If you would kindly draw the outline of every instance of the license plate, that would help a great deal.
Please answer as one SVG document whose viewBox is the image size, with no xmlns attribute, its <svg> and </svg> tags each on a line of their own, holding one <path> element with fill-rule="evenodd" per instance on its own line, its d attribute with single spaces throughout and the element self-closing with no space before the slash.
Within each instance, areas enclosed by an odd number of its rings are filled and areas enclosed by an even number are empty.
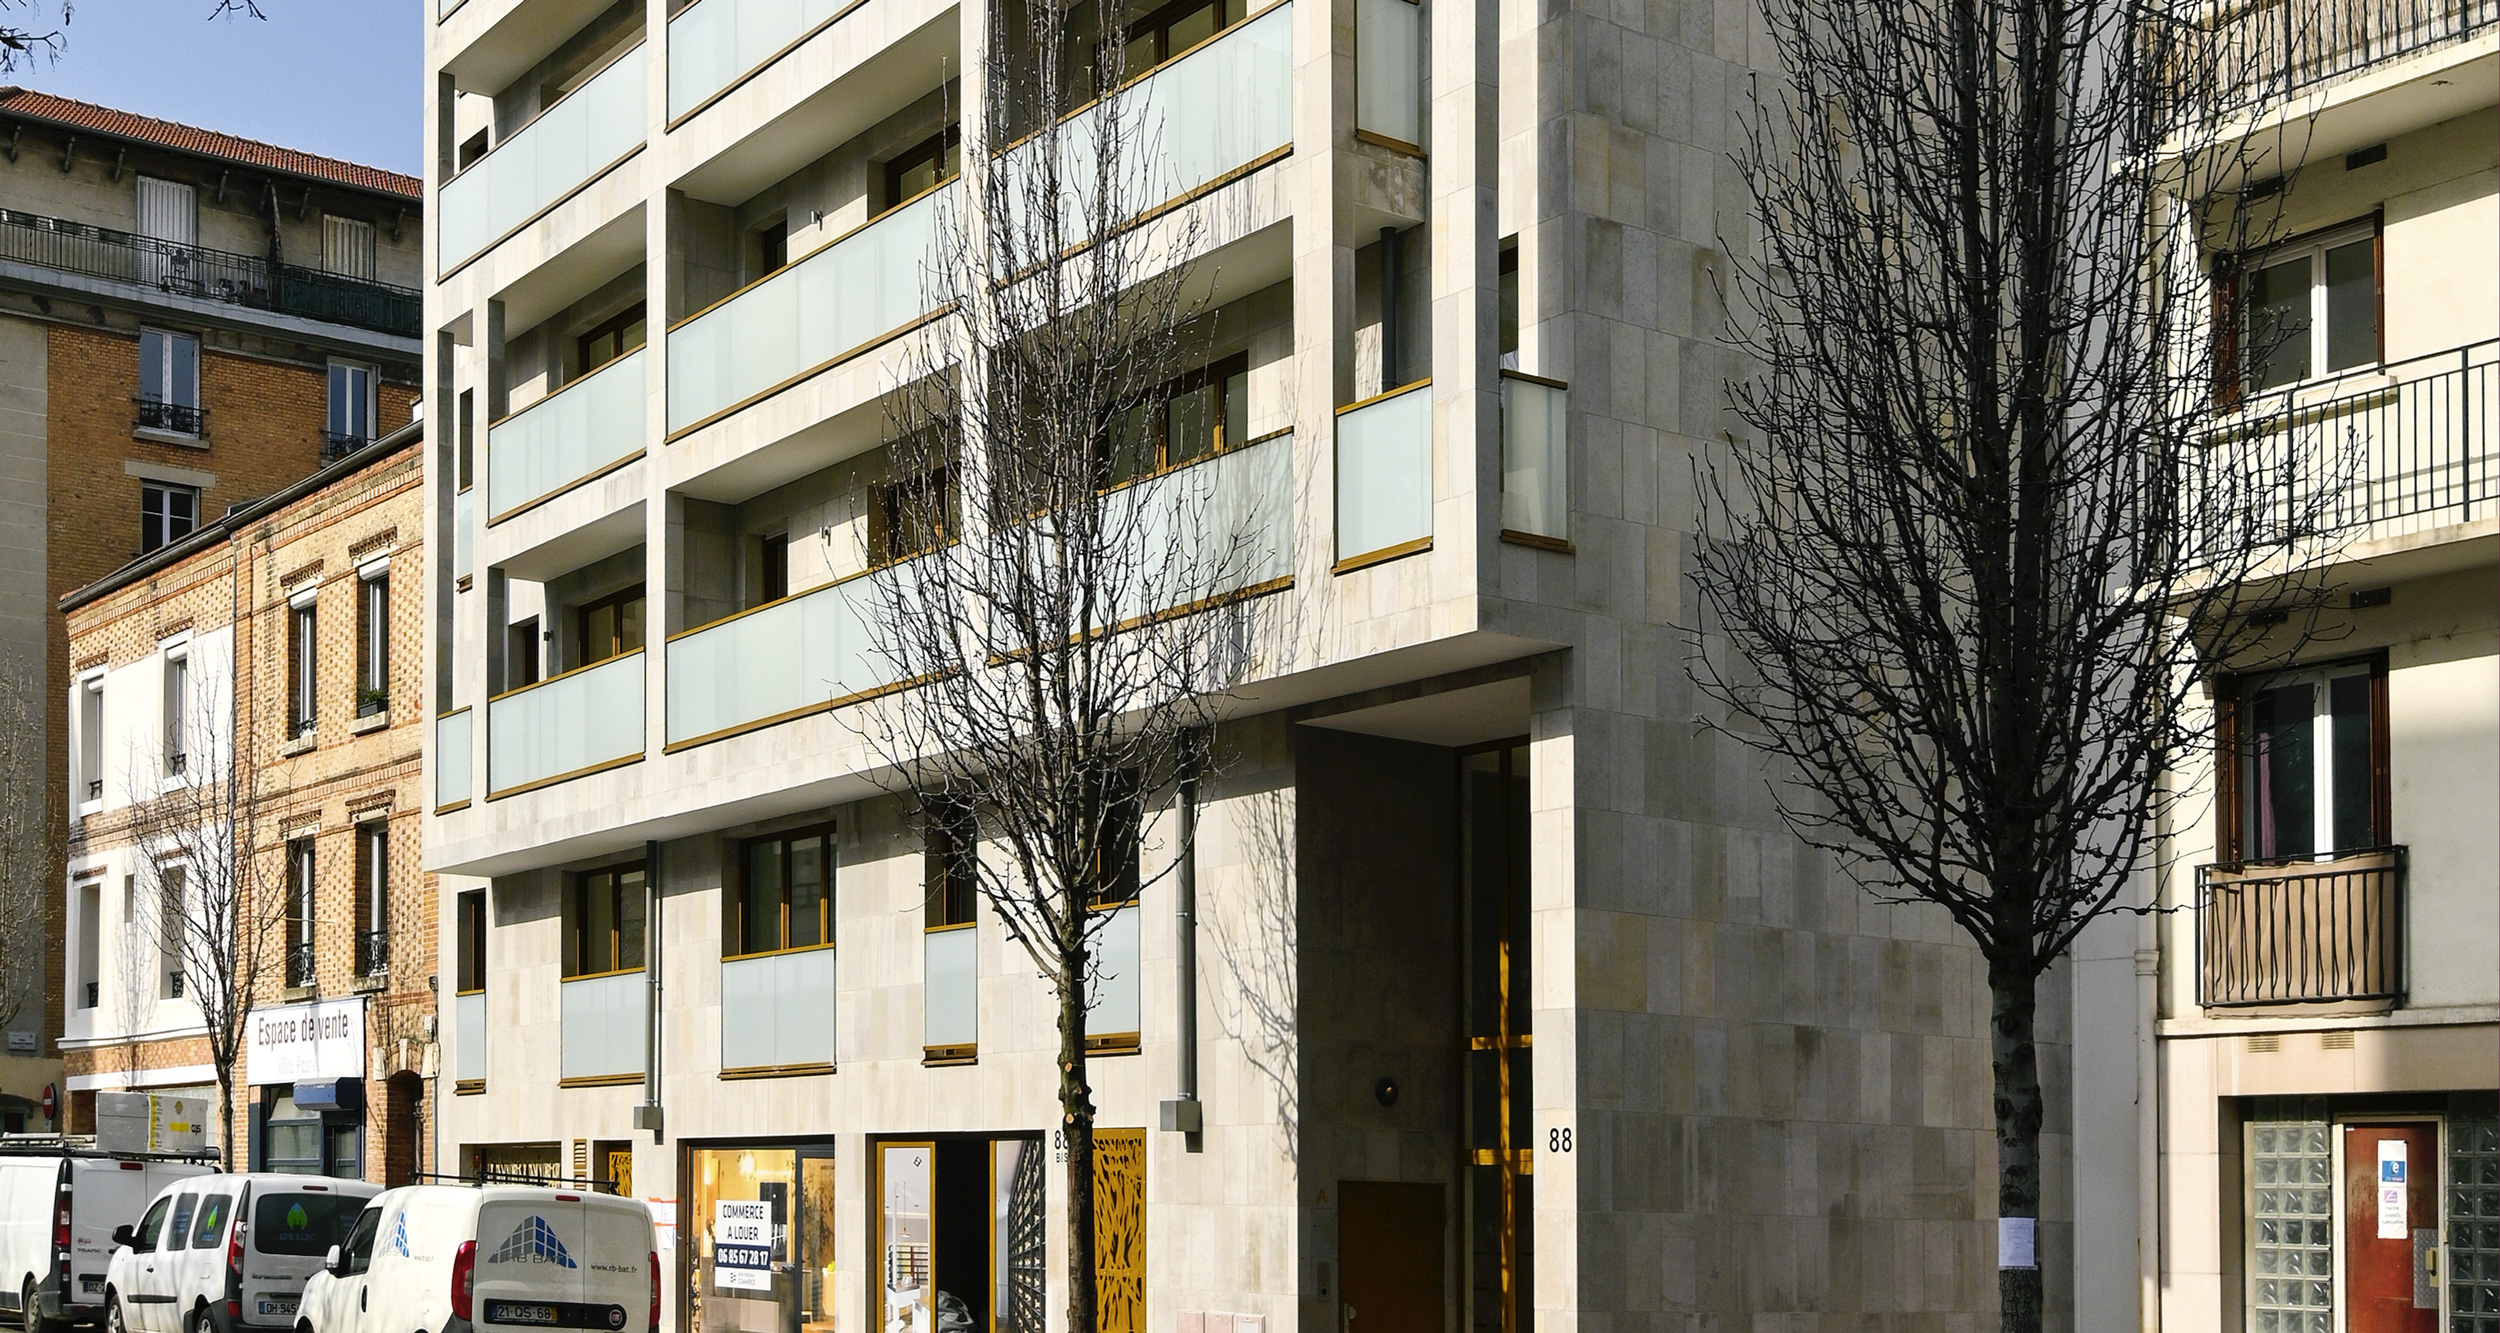
<svg viewBox="0 0 2500 1333">
<path fill-rule="evenodd" d="M 81 1287 L 83 1291 L 101 1292 L 105 1285 L 105 1275 L 81 1275 Z"/>
<path fill-rule="evenodd" d="M 627 1319 L 622 1306 L 563 1302 L 522 1302 L 490 1300 L 484 1303 L 484 1323 L 538 1327 L 604 1330 L 622 1329 Z"/>
<path fill-rule="evenodd" d="M 558 1326 L 558 1311 L 553 1305 L 506 1302 L 488 1302 L 487 1319 L 492 1322 L 546 1326 Z"/>
<path fill-rule="evenodd" d="M 298 1301 L 290 1298 L 263 1298 L 257 1302 L 257 1312 L 262 1315 L 290 1316 L 297 1313 Z"/>
</svg>

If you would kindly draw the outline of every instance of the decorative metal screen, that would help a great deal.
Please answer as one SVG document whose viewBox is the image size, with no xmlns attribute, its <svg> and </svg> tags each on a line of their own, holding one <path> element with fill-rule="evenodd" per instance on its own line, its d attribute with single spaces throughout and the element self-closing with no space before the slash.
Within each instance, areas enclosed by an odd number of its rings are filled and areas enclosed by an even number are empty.
<svg viewBox="0 0 2500 1333">
<path fill-rule="evenodd" d="M 1142 1129 L 1096 1130 L 1094 1163 L 1097 1323 L 1100 1333 L 1144 1333 L 1147 1314 L 1144 1287 L 1146 1270 L 1145 1141 Z"/>
</svg>

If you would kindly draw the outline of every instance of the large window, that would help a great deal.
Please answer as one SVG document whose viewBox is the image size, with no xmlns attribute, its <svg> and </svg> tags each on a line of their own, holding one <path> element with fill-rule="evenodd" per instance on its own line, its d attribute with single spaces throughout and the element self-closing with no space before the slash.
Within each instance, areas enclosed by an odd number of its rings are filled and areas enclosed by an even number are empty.
<svg viewBox="0 0 2500 1333">
<path fill-rule="evenodd" d="M 379 976 L 387 970 L 390 883 L 388 820 L 386 816 L 366 820 L 356 825 L 357 908 L 356 969 L 357 976 Z"/>
<path fill-rule="evenodd" d="M 872 563 L 883 564 L 932 550 L 949 540 L 955 527 L 959 498 L 952 469 L 942 466 L 876 487 L 869 537 Z"/>
<path fill-rule="evenodd" d="M 140 374 L 137 426 L 196 437 L 202 430 L 203 418 L 200 401 L 198 340 L 190 335 L 143 328 L 140 338 Z"/>
<path fill-rule="evenodd" d="M 198 527 L 199 491 L 197 487 L 167 482 L 142 482 L 141 549 L 143 553 L 153 551 L 190 535 Z"/>
<path fill-rule="evenodd" d="M 289 609 L 288 734 L 290 738 L 311 735 L 317 723 L 318 663 L 317 598 L 308 591 L 292 602 Z"/>
<path fill-rule="evenodd" d="M 830 1143 L 782 1144 L 736 1143 L 689 1148 L 685 1173 L 690 1205 L 683 1220 L 687 1240 L 681 1290 L 688 1292 L 689 1326 L 698 1333 L 799 1333 L 833 1327 L 836 1194 L 834 1146 Z"/>
<path fill-rule="evenodd" d="M 2241 281 L 2240 355 L 2248 391 L 2262 391 L 2379 362 L 2381 355 L 2378 273 L 2379 253 L 2375 224 L 2359 224 L 2244 260 Z"/>
<path fill-rule="evenodd" d="M 390 658 L 390 583 L 386 566 L 358 580 L 358 685 L 357 716 L 362 717 L 387 711 Z"/>
<path fill-rule="evenodd" d="M 566 979 L 642 969 L 645 955 L 646 870 L 640 862 L 588 872 L 575 876 L 565 910 L 563 974 Z"/>
<path fill-rule="evenodd" d="M 327 435 L 332 451 L 354 448 L 373 438 L 375 417 L 374 372 L 370 366 L 350 363 L 332 363 L 329 368 Z"/>
<path fill-rule="evenodd" d="M 168 777 L 184 774 L 187 769 L 189 698 L 191 688 L 188 654 L 184 649 L 171 649 L 163 655 L 162 720 L 163 770 Z"/>
<path fill-rule="evenodd" d="M 578 376 L 585 376 L 643 346 L 647 339 L 646 303 L 639 302 L 580 336 L 578 340 Z"/>
<path fill-rule="evenodd" d="M 931 137 L 902 151 L 884 165 L 886 201 L 889 208 L 902 204 L 957 176 L 960 171 L 960 127 L 950 126 Z"/>
<path fill-rule="evenodd" d="M 356 1112 L 320 1111 L 298 1105 L 291 1085 L 275 1085 L 265 1088 L 257 1169 L 274 1172 L 353 1179 L 363 1176 L 363 1128 Z"/>
<path fill-rule="evenodd" d="M 877 1295 L 893 1326 L 923 1329 L 940 1326 L 948 1302 L 960 1302 L 972 1328 L 997 1333 L 1042 1333 L 1046 1318 L 1045 1279 L 1048 1231 L 1045 1144 L 1038 1138 L 950 1136 L 935 1139 L 870 1141 Z M 1097 1130 L 1097 1262 L 1103 1333 L 1143 1327 L 1138 1307 L 1138 1288 L 1116 1266 L 1143 1253 L 1142 1159 L 1135 1130 Z"/>
<path fill-rule="evenodd" d="M 830 825 L 753 840 L 744 845 L 738 889 L 728 900 L 728 919 L 724 923 L 724 955 L 734 957 L 832 944 L 833 837 Z"/>
<path fill-rule="evenodd" d="M 285 984 L 291 988 L 312 985 L 316 967 L 316 842 L 310 835 L 289 840 L 286 845 L 287 870 L 285 927 L 286 953 L 284 964 Z"/>
<path fill-rule="evenodd" d="M 576 644 L 575 667 L 587 666 L 638 650 L 644 646 L 644 586 L 638 585 L 576 608 L 575 616 Z"/>
<path fill-rule="evenodd" d="M 457 898 L 455 924 L 455 987 L 458 994 L 478 993 L 485 989 L 487 933 L 486 894 L 483 889 L 464 892 Z"/>
<path fill-rule="evenodd" d="M 77 779 L 80 800 L 85 803 L 101 802 L 104 792 L 104 713 L 103 678 L 100 672 L 81 681 L 79 693 L 79 768 Z"/>
<path fill-rule="evenodd" d="M 1111 472 L 1114 480 L 1125 480 L 1174 468 L 1248 443 L 1247 354 L 1234 355 L 1168 383 L 1145 404 L 1131 410 L 1114 436 Z"/>
<path fill-rule="evenodd" d="M 2231 686 L 2222 729 L 2227 754 L 2234 756 L 2227 777 L 2224 861 L 2279 861 L 2329 856 L 2385 845 L 2389 839 L 2384 663 L 2358 662 L 2249 679 Z"/>
</svg>

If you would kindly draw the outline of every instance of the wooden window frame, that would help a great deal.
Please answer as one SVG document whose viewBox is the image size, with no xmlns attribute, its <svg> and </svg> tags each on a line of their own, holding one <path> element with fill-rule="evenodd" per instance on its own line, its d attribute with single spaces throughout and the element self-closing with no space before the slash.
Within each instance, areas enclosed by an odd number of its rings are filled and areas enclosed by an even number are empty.
<svg viewBox="0 0 2500 1333">
<path fill-rule="evenodd" d="M 639 583 L 572 608 L 575 656 L 568 669 L 578 669 L 615 659 L 646 646 L 641 640 L 627 645 L 623 631 L 626 621 L 623 611 L 630 603 L 643 602 L 647 617 L 646 583 Z M 590 620 L 598 611 L 617 610 L 616 623 L 617 631 L 609 641 L 609 650 L 594 656 L 591 649 Z M 647 625 L 641 638 L 648 640 Z"/>
<path fill-rule="evenodd" d="M 835 942 L 838 845 L 835 823 L 829 821 L 743 839 L 736 847 L 734 891 L 723 896 L 722 959 L 726 961 L 834 947 Z M 792 944 L 790 865 L 792 844 L 820 838 L 823 881 L 817 907 L 820 914 L 819 938 L 813 943 Z M 774 892 L 774 946 L 761 949 L 748 949 L 747 915 L 753 894 L 751 850 L 766 843 L 779 845 L 780 882 Z"/>
<path fill-rule="evenodd" d="M 1116 455 L 1110 465 L 1115 487 L 1158 476 L 1238 450 L 1248 444 L 1252 433 L 1247 426 L 1249 354 L 1244 350 L 1219 358 L 1156 387 L 1145 404 L 1147 437 L 1136 452 L 1142 464 L 1134 473 L 1123 472 Z M 1212 386 L 1214 390 L 1210 410 L 1212 416 L 1210 446 L 1205 453 L 1178 460 L 1173 456 L 1170 428 L 1170 405 L 1181 396 Z M 1243 440 L 1230 439 L 1232 380 L 1241 378 Z M 1123 448 L 1115 429 L 1110 445 L 1115 452 Z"/>
<path fill-rule="evenodd" d="M 487 894 L 483 888 L 461 892 L 455 902 L 455 995 L 482 993 L 486 986 L 487 948 Z"/>
<path fill-rule="evenodd" d="M 1137 904 L 1142 896 L 1142 858 L 1145 817 L 1145 793 L 1138 788 L 1137 774 L 1125 771 L 1108 779 L 1103 830 L 1096 843 L 1096 871 L 1088 888 L 1088 910 L 1106 911 Z"/>
<path fill-rule="evenodd" d="M 930 802 L 924 814 L 924 859 L 925 929 L 949 929 L 975 924 L 978 912 L 977 819 L 973 811 L 962 804 Z"/>
<path fill-rule="evenodd" d="M 623 958 L 624 887 L 627 876 L 640 872 L 643 876 L 641 893 L 649 895 L 648 863 L 639 859 L 597 867 L 572 874 L 566 887 L 562 931 L 566 947 L 561 961 L 562 979 L 568 981 L 643 971 L 648 961 L 650 924 L 648 913 L 644 914 L 640 956 L 628 965 Z M 601 969 L 587 967 L 589 911 L 592 895 L 602 883 L 610 896 L 608 938 Z"/>
<path fill-rule="evenodd" d="M 960 527 L 960 494 L 954 467 L 942 464 L 874 486 L 869 537 L 871 567 L 890 565 L 935 550 L 954 540 Z M 907 547 L 898 541 L 897 532 L 904 527 L 906 499 L 916 498 L 925 504 L 929 492 L 939 493 L 940 528 Z"/>
<path fill-rule="evenodd" d="M 2212 264 L 2215 400 L 2217 408 L 2230 409 L 2250 399 L 2287 392 L 2346 375 L 2361 373 L 2386 365 L 2385 242 L 2383 209 L 2319 228 L 2265 246 L 2218 255 Z M 2264 389 L 2255 385 L 2256 367 L 2250 363 L 2250 278 L 2263 269 L 2305 253 L 2314 256 L 2311 286 L 2313 305 L 2311 371 L 2300 379 Z M 2332 332 L 2315 304 L 2323 299 L 2325 253 L 2366 238 L 2372 245 L 2373 327 L 2373 359 L 2337 370 L 2327 370 L 2319 351 Z"/>
<path fill-rule="evenodd" d="M 881 164 L 881 177 L 885 190 L 885 207 L 879 212 L 881 216 L 961 176 L 961 128 L 959 122 L 950 124 L 929 136 L 901 150 Z M 906 192 L 901 179 L 907 172 L 924 165 L 931 167 L 933 180 L 929 186 Z M 955 164 L 951 171 L 947 165 L 951 154 Z"/>
<path fill-rule="evenodd" d="M 579 380 L 643 347 L 648 341 L 647 301 L 637 301 L 576 337 L 577 369 L 574 379 Z M 612 335 L 616 337 L 617 350 L 611 355 L 593 361 L 593 346 L 598 340 Z M 629 344 L 625 341 L 627 331 L 637 324 L 644 326 L 640 340 Z"/>
<path fill-rule="evenodd" d="M 2214 682 L 2215 859 L 2218 863 L 2237 866 L 2246 863 L 2245 765 L 2251 758 L 2247 733 L 2247 700 L 2251 689 L 2290 676 L 2314 672 L 2331 673 L 2362 666 L 2368 669 L 2371 766 L 2371 839 L 2374 847 L 2392 845 L 2391 742 L 2388 709 L 2388 658 L 2384 649 L 2362 656 L 2307 663 L 2272 672 L 2221 675 Z M 2328 859 L 2364 849 L 2347 849 L 2324 857 L 2298 858 L 2305 860 Z M 2321 839 L 2331 840 L 2331 832 L 2321 831 Z"/>
</svg>

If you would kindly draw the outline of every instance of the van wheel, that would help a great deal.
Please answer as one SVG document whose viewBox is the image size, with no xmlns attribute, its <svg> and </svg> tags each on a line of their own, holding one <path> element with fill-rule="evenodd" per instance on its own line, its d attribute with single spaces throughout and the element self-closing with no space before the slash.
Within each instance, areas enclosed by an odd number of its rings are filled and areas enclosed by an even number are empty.
<svg viewBox="0 0 2500 1333">
<path fill-rule="evenodd" d="M 55 1326 L 54 1321 L 42 1318 L 37 1307 L 37 1283 L 30 1277 L 26 1282 L 21 1294 L 21 1327 L 28 1333 L 51 1333 Z"/>
<path fill-rule="evenodd" d="M 205 1305 L 196 1307 L 184 1324 L 185 1333 L 215 1333 L 208 1309 Z"/>
</svg>

